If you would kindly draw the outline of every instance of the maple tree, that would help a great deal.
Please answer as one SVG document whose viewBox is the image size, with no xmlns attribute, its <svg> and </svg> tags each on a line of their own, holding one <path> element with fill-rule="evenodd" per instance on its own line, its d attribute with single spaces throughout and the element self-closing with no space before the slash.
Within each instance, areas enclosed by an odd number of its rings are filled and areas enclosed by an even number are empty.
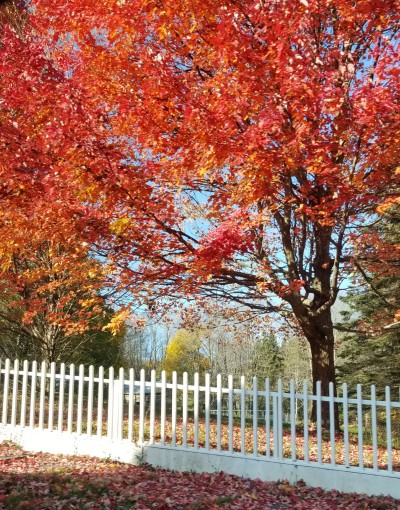
<svg viewBox="0 0 400 510">
<path fill-rule="evenodd" d="M 33 116 L 24 129 L 24 160 L 44 161 L 36 175 L 29 174 L 33 210 L 47 219 L 45 227 L 38 222 L 38 230 L 81 246 L 82 239 L 108 263 L 110 273 L 142 303 L 149 303 L 149 294 L 174 299 L 198 293 L 234 302 L 265 314 L 279 313 L 288 321 L 294 320 L 308 341 L 312 352 L 313 386 L 320 379 L 323 393 L 328 394 L 328 382 L 335 382 L 334 343 L 331 309 L 346 278 L 365 250 L 360 228 L 375 220 L 376 213 L 398 201 L 399 165 L 399 0 L 248 1 L 176 0 L 134 2 L 109 0 L 99 5 L 89 1 L 50 2 L 36 0 L 29 19 L 36 35 L 24 46 L 22 71 L 17 72 L 7 53 L 23 42 L 8 31 L 4 37 L 2 75 L 19 85 L 18 101 L 8 93 L 14 111 Z M 7 154 L 6 184 L 13 194 L 8 203 L 14 232 L 28 232 L 32 224 L 18 211 L 26 211 L 26 203 L 14 195 L 23 178 L 16 159 L 19 148 Z M 54 64 L 43 76 L 36 62 L 45 47 Z M 33 65 L 36 75 L 30 80 L 38 90 L 27 95 L 27 67 Z M 368 247 L 378 258 L 381 241 L 377 235 Z M 7 125 L 8 134 L 21 136 L 19 126 Z M 27 57 L 41 44 L 33 62 Z M 51 137 L 51 155 L 46 147 Z"/>
<path fill-rule="evenodd" d="M 104 310 L 104 285 L 111 292 L 112 286 L 102 266 L 89 253 L 92 231 L 96 224 L 96 211 L 85 204 L 85 195 L 80 195 L 82 164 L 104 164 L 109 155 L 104 149 L 104 127 L 93 109 L 89 112 L 83 100 L 88 95 L 67 78 L 68 62 L 52 60 L 44 44 L 32 26 L 28 15 L 19 2 L 8 1 L 0 5 L 1 42 L 0 47 L 0 74 L 2 81 L 0 96 L 0 145 L 2 152 L 0 167 L 0 220 L 2 239 L 0 254 L 3 326 L 7 324 L 37 342 L 40 347 L 40 358 L 52 361 L 59 358 L 60 351 L 78 334 L 92 328 L 99 315 L 106 315 L 113 321 L 124 323 Z"/>
</svg>

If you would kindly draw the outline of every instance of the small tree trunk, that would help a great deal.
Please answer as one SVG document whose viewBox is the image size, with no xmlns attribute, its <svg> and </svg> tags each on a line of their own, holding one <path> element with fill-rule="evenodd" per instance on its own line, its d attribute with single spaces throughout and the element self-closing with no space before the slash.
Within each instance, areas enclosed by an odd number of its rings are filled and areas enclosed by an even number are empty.
<svg viewBox="0 0 400 510">
<path fill-rule="evenodd" d="M 315 394 L 318 380 L 321 384 L 321 396 L 329 396 L 329 383 L 332 382 L 334 386 L 334 396 L 337 396 L 335 372 L 334 345 L 334 333 L 330 310 L 317 317 L 309 317 L 305 320 L 300 321 L 301 326 L 311 348 L 312 364 L 313 394 Z M 330 411 L 328 402 L 322 402 L 321 409 L 321 419 L 323 428 L 329 428 L 330 424 Z M 317 417 L 317 408 L 316 401 L 313 401 L 311 417 L 312 421 L 316 421 Z M 335 430 L 339 430 L 338 408 L 335 404 L 334 413 Z"/>
</svg>

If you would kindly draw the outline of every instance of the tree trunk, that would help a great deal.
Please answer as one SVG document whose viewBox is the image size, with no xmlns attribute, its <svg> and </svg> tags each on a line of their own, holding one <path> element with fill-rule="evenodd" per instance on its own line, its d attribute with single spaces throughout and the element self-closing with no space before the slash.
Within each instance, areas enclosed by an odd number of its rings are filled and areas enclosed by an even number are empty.
<svg viewBox="0 0 400 510">
<path fill-rule="evenodd" d="M 334 396 L 337 396 L 335 373 L 334 344 L 334 333 L 330 310 L 316 317 L 309 317 L 300 319 L 300 325 L 311 347 L 312 364 L 313 394 L 316 395 L 317 382 L 321 382 L 321 396 L 329 396 L 329 383 L 333 382 L 334 388 Z M 321 409 L 321 419 L 323 428 L 329 428 L 331 420 L 329 406 L 329 402 L 322 402 Z M 312 421 L 317 421 L 317 408 L 316 401 L 313 401 L 311 417 Z M 335 430 L 339 430 L 338 408 L 335 404 L 334 413 Z"/>
</svg>

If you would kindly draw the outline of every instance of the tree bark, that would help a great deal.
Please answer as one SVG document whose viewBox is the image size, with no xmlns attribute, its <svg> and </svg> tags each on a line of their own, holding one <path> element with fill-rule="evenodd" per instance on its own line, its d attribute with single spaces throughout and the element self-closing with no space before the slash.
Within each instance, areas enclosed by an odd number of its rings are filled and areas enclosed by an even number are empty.
<svg viewBox="0 0 400 510">
<path fill-rule="evenodd" d="M 312 361 L 312 384 L 313 394 L 316 396 L 317 382 L 321 382 L 321 396 L 329 396 L 329 384 L 332 382 L 334 386 L 334 395 L 336 398 L 337 394 L 335 371 L 334 346 L 334 332 L 330 309 L 318 316 L 310 316 L 300 319 L 300 325 L 310 345 Z M 321 417 L 322 427 L 326 429 L 329 428 L 331 420 L 330 411 L 328 402 L 322 402 L 321 407 Z M 334 416 L 335 430 L 339 431 L 339 425 L 338 406 L 334 405 Z M 313 401 L 311 416 L 312 421 L 317 421 L 317 408 L 316 401 Z"/>
</svg>

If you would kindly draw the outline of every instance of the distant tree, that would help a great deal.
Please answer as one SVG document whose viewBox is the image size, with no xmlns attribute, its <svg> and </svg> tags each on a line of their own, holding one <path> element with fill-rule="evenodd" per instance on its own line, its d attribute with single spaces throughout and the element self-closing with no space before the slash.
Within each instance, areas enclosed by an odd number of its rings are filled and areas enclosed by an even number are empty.
<svg viewBox="0 0 400 510">
<path fill-rule="evenodd" d="M 170 377 L 174 370 L 180 374 L 186 371 L 191 378 L 196 372 L 203 374 L 210 368 L 210 361 L 206 356 L 203 349 L 203 339 L 201 333 L 197 331 L 179 330 L 171 340 L 167 347 L 165 357 L 162 366 Z"/>
<path fill-rule="evenodd" d="M 144 327 L 138 327 L 128 326 L 123 346 L 123 357 L 126 367 L 133 368 L 137 374 L 141 369 L 145 369 L 147 373 L 153 369 L 160 373 L 162 366 L 162 362 L 165 356 L 166 347 L 170 339 L 171 331 L 170 325 L 167 323 L 153 324 L 150 320 Z"/>
<path fill-rule="evenodd" d="M 275 385 L 278 378 L 282 375 L 284 364 L 284 359 L 282 355 L 282 351 L 275 336 L 271 334 L 258 339 L 255 341 L 253 358 L 253 375 L 254 375 L 262 379 L 269 378 L 272 385 Z"/>
<path fill-rule="evenodd" d="M 294 380 L 296 391 L 300 390 L 305 380 L 306 380 L 311 384 L 312 380 L 311 355 L 310 349 L 306 341 L 303 337 L 289 336 L 288 338 L 284 339 L 281 346 L 280 353 L 283 359 L 283 368 L 281 376 L 285 385 L 289 385 L 290 380 Z"/>
</svg>

